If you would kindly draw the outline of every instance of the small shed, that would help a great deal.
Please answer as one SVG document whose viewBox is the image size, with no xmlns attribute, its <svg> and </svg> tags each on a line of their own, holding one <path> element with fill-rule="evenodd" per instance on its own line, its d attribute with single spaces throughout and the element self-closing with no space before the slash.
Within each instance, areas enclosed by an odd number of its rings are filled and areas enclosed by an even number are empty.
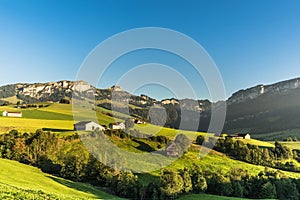
<svg viewBox="0 0 300 200">
<path fill-rule="evenodd" d="M 251 137 L 249 133 L 245 133 L 247 134 L 241 134 L 233 135 L 225 136 L 229 138 L 240 139 L 251 139 Z"/>
<path fill-rule="evenodd" d="M 125 129 L 125 124 L 121 122 L 116 122 L 118 123 L 113 124 L 115 123 L 110 123 L 109 126 L 110 129 L 117 130 L 121 129 L 121 130 Z"/>
<path fill-rule="evenodd" d="M 138 119 L 135 119 L 134 122 L 136 124 L 146 124 L 146 122 L 142 120 Z"/>
<path fill-rule="evenodd" d="M 4 111 L 2 114 L 2 116 L 7 117 L 22 117 L 22 112 L 12 112 Z"/>
<path fill-rule="evenodd" d="M 86 131 L 99 130 L 105 130 L 105 128 L 98 124 L 92 121 L 81 121 L 83 122 L 79 122 L 75 124 L 74 125 L 74 130 L 82 130 Z"/>
<path fill-rule="evenodd" d="M 247 134 L 238 134 L 238 136 L 243 138 L 244 139 L 251 139 L 251 137 L 249 133 L 245 133 Z"/>
<path fill-rule="evenodd" d="M 174 157 L 178 157 L 179 155 L 179 151 L 177 146 L 175 142 L 171 142 L 168 146 L 167 144 L 166 150 L 165 148 L 166 154 L 167 156 Z"/>
</svg>

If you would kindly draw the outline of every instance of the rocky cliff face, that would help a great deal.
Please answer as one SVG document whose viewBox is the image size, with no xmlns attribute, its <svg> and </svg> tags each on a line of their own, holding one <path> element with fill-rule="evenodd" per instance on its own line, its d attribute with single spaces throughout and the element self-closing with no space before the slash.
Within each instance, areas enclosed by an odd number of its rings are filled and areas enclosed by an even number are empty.
<svg viewBox="0 0 300 200">
<path fill-rule="evenodd" d="M 296 79 L 289 80 L 277 83 L 270 85 L 259 85 L 245 90 L 241 90 L 233 94 L 227 101 L 228 105 L 235 103 L 240 103 L 249 100 L 254 99 L 264 94 L 284 94 L 288 92 L 289 90 L 296 89 L 300 87 L 300 78 L 296 78 Z"/>
<path fill-rule="evenodd" d="M 77 90 L 82 92 L 87 91 L 92 89 L 92 88 L 88 83 L 81 81 L 76 82 L 68 81 L 60 81 L 58 82 L 39 83 L 31 84 L 17 84 L 16 87 L 16 94 L 24 96 L 28 96 L 32 98 L 40 99 L 46 96 L 50 96 L 58 92 L 63 93 L 68 96 L 70 96 L 74 90 L 75 85 L 80 85 L 75 87 Z"/>
<path fill-rule="evenodd" d="M 68 81 L 64 80 L 64 81 L 53 82 L 43 83 L 35 83 L 31 84 L 25 83 L 21 83 L 10 85 L 0 87 L 0 98 L 4 98 L 13 96 L 17 96 L 17 98 L 26 102 L 29 103 L 41 101 L 59 101 L 65 97 L 72 97 L 75 86 L 78 93 L 83 92 L 90 93 L 88 92 L 93 92 L 94 88 L 87 83 L 83 81 Z"/>
<path fill-rule="evenodd" d="M 80 96 L 95 98 L 97 100 L 111 99 L 113 94 L 120 97 L 122 101 L 137 105 L 142 105 L 146 106 L 148 105 L 152 105 L 158 101 L 149 97 L 145 95 L 138 96 L 132 95 L 122 90 L 120 86 L 113 86 L 109 88 L 105 89 L 98 89 L 83 81 L 71 81 L 63 80 L 63 81 L 43 83 L 35 83 L 31 84 L 25 83 L 21 83 L 3 86 L 0 87 L 0 99 L 4 99 L 8 97 L 16 96 L 18 99 L 22 100 L 27 103 L 31 103 L 40 102 L 50 101 L 57 102 L 64 98 L 72 98 L 73 94 Z"/>
</svg>

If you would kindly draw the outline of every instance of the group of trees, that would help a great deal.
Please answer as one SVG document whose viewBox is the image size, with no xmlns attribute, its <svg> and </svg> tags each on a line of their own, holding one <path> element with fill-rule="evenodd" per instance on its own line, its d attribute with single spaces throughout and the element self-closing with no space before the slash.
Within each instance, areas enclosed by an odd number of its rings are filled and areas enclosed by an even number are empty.
<svg viewBox="0 0 300 200">
<path fill-rule="evenodd" d="M 293 137 L 289 137 L 284 140 L 284 141 L 293 142 L 297 142 L 298 140 L 299 139 L 295 136 Z"/>
<path fill-rule="evenodd" d="M 243 197 L 257 199 L 281 199 L 298 200 L 299 198 L 300 180 L 285 178 L 283 176 L 279 171 L 270 170 L 267 168 L 256 176 L 252 176 L 246 171 L 242 169 L 236 168 L 225 174 L 220 172 L 204 171 L 196 165 L 194 165 L 189 169 L 185 168 L 181 170 L 177 171 L 169 169 L 162 171 L 159 181 L 153 183 L 148 186 L 146 190 L 147 199 L 175 199 L 175 198 L 188 193 L 207 193 L 225 196 L 238 197 Z"/>
<path fill-rule="evenodd" d="M 157 191 L 160 191 L 161 199 L 169 199 L 169 198 L 173 199 L 182 194 L 185 194 L 193 192 L 194 193 L 200 193 L 205 192 L 207 188 L 207 184 L 206 180 L 201 172 L 202 172 L 200 168 L 196 166 L 190 170 L 186 168 L 185 168 L 177 172 L 173 170 L 169 169 L 167 170 L 163 170 L 161 173 L 159 184 L 159 190 Z"/>
<path fill-rule="evenodd" d="M 9 105 L 9 102 L 8 101 L 0 100 L 0 106 L 4 106 Z"/>
<path fill-rule="evenodd" d="M 214 149 L 227 155 L 239 160 L 258 165 L 268 166 L 271 167 L 291 171 L 300 172 L 300 168 L 295 165 L 296 161 L 298 157 L 297 153 L 292 151 L 287 147 L 283 145 L 278 142 L 275 142 L 275 147 L 260 147 L 256 145 L 249 144 L 245 144 L 242 140 L 236 140 L 229 138 L 221 138 L 215 141 Z M 196 140 L 197 144 L 204 145 L 208 144 L 210 142 L 214 142 L 211 140 L 215 140 L 215 138 L 211 138 L 204 142 L 204 136 L 198 136 Z M 290 161 L 295 159 L 295 161 Z"/>
<path fill-rule="evenodd" d="M 15 130 L 13 130 L 8 133 L 0 135 L 0 158 L 12 159 L 23 163 L 32 165 L 40 168 L 42 171 L 60 176 L 67 179 L 75 181 L 87 182 L 96 185 L 110 188 L 111 192 L 119 196 L 129 198 L 137 197 L 139 188 L 136 176 L 130 172 L 124 172 L 115 170 L 103 164 L 86 151 L 84 147 L 78 139 L 78 135 L 70 136 L 63 139 L 58 138 L 55 134 L 38 130 L 34 133 L 29 134 L 25 133 L 22 134 Z M 71 143 L 72 148 L 66 151 L 64 147 Z"/>
<path fill-rule="evenodd" d="M 15 106 L 22 108 L 38 108 L 49 107 L 49 104 L 39 104 L 41 103 L 35 104 L 25 104 L 21 105 L 20 101 L 19 101 L 18 100 L 17 105 Z M 19 104 L 18 103 L 19 102 Z"/>
<path fill-rule="evenodd" d="M 246 170 L 240 169 L 234 169 L 229 173 L 225 175 L 218 173 L 213 173 L 212 176 L 208 176 L 208 191 L 206 192 L 222 195 L 238 197 L 244 197 L 258 199 L 272 198 L 281 199 L 286 199 L 293 200 L 299 199 L 299 192 L 297 188 L 300 184 L 298 180 L 284 178 L 282 174 L 278 171 L 269 170 L 267 167 L 264 171 L 260 172 L 257 176 L 250 176 Z"/>
<path fill-rule="evenodd" d="M 153 142 L 157 142 L 159 146 L 161 146 L 169 143 L 170 141 L 170 139 L 164 136 L 160 135 L 155 136 L 143 133 L 138 130 L 134 129 L 135 130 L 130 130 L 126 132 L 125 132 L 121 130 L 109 130 L 103 131 L 104 134 L 110 136 L 116 136 L 122 139 L 129 139 L 133 140 L 135 139 L 151 141 Z"/>
</svg>

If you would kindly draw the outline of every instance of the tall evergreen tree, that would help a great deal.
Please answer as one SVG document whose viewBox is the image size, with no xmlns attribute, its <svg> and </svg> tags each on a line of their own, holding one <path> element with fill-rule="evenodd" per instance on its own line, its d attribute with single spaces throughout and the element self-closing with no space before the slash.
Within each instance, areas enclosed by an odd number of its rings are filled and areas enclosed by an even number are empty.
<svg viewBox="0 0 300 200">
<path fill-rule="evenodd" d="M 270 182 L 266 182 L 268 183 L 265 183 L 262 187 L 261 191 L 259 195 L 259 198 L 266 199 L 275 199 L 277 197 L 276 192 L 276 187 Z"/>
</svg>

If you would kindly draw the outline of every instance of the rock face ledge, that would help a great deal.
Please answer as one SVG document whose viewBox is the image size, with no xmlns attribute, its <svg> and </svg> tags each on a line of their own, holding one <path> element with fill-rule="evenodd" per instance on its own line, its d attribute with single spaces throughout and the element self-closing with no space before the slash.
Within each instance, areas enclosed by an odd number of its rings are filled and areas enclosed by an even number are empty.
<svg viewBox="0 0 300 200">
<path fill-rule="evenodd" d="M 113 86 L 107 89 L 98 89 L 83 81 L 71 81 L 63 80 L 58 82 L 38 83 L 29 84 L 27 83 L 23 83 L 1 86 L 0 89 L 0 99 L 4 99 L 8 97 L 17 96 L 17 98 L 26 102 L 53 101 L 55 102 L 60 100 L 65 97 L 72 97 L 73 93 L 85 94 L 93 96 L 98 100 L 110 99 L 113 92 L 128 98 L 126 101 L 138 106 L 142 106 L 142 107 L 156 104 L 167 105 L 171 105 L 175 106 L 180 104 L 183 109 L 198 111 L 202 112 L 205 111 L 210 110 L 211 103 L 207 100 L 198 100 L 184 99 L 180 100 L 172 98 L 173 99 L 165 99 L 160 102 L 145 95 L 137 96 L 130 94 L 123 90 L 118 86 Z M 265 94 L 272 95 L 283 95 L 295 89 L 300 89 L 300 77 L 295 79 L 289 80 L 269 85 L 258 85 L 254 87 L 239 91 L 233 94 L 227 101 L 227 105 L 231 105 L 240 103 L 257 98 L 258 97 Z"/>
<path fill-rule="evenodd" d="M 58 101 L 65 97 L 72 97 L 73 92 L 75 87 L 77 92 L 92 92 L 94 88 L 87 83 L 83 81 L 69 81 L 63 80 L 63 81 L 43 83 L 35 83 L 31 84 L 25 83 L 21 83 L 10 85 L 0 87 L 0 98 L 5 98 L 13 96 L 17 96 L 17 98 L 25 101 L 26 102 L 49 101 Z"/>
<path fill-rule="evenodd" d="M 293 79 L 277 83 L 270 85 L 259 85 L 245 90 L 241 90 L 233 94 L 227 101 L 228 105 L 230 105 L 234 103 L 239 103 L 256 98 L 264 94 L 284 94 L 291 90 L 295 89 L 300 88 L 300 78 L 295 78 L 297 79 Z"/>
<path fill-rule="evenodd" d="M 65 81 L 53 82 L 44 83 L 26 84 L 17 84 L 16 87 L 16 91 L 18 95 L 22 95 L 27 96 L 34 98 L 39 99 L 46 95 L 49 96 L 59 92 L 63 92 L 66 95 L 71 94 L 74 90 L 75 85 L 79 85 L 81 86 L 76 86 L 76 90 L 82 91 L 83 92 L 92 89 L 92 87 L 87 83 L 83 81 L 77 81 L 75 82 L 71 81 L 67 81 L 63 80 Z"/>
</svg>

